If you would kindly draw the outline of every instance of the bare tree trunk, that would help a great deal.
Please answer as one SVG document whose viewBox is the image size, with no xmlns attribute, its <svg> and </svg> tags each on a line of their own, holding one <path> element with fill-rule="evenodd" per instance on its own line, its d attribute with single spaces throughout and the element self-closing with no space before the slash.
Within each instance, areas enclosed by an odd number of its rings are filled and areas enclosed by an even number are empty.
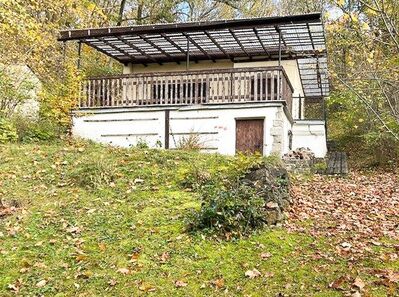
<svg viewBox="0 0 399 297">
<path fill-rule="evenodd" d="M 119 11 L 117 23 L 116 25 L 119 26 L 123 25 L 122 24 L 124 12 L 126 4 L 126 0 L 121 0 L 120 7 L 119 6 Z"/>
<path fill-rule="evenodd" d="M 144 6 L 142 2 L 140 2 L 139 4 L 138 2 L 137 12 L 137 16 L 136 21 L 138 25 L 142 24 L 143 16 L 143 6 Z"/>
</svg>

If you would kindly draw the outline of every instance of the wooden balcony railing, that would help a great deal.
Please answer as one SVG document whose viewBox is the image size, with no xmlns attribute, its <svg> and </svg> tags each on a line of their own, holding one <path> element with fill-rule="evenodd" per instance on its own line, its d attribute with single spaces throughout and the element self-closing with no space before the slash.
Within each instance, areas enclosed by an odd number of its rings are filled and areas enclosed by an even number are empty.
<svg viewBox="0 0 399 297">
<path fill-rule="evenodd" d="M 83 81 L 79 100 L 81 108 L 108 107 L 121 107 L 151 105 L 182 105 L 257 102 L 283 100 L 287 102 L 288 108 L 291 112 L 293 88 L 283 68 L 279 67 L 266 67 L 260 68 L 221 69 L 215 70 L 155 73 L 145 73 L 116 76 L 92 78 Z"/>
</svg>

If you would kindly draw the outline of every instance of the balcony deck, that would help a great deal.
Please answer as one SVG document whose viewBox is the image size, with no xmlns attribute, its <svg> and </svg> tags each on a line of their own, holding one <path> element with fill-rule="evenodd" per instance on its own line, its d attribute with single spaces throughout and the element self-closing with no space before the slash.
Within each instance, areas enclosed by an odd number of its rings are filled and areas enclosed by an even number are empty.
<svg viewBox="0 0 399 297">
<path fill-rule="evenodd" d="M 199 71 L 170 72 L 156 73 L 142 73 L 114 76 L 90 78 L 82 82 L 79 103 L 80 108 L 129 107 L 148 105 L 161 106 L 180 105 L 213 104 L 279 101 L 285 101 L 290 112 L 292 111 L 292 102 L 293 88 L 283 68 L 279 67 L 263 67 L 259 68 L 217 69 Z"/>
</svg>

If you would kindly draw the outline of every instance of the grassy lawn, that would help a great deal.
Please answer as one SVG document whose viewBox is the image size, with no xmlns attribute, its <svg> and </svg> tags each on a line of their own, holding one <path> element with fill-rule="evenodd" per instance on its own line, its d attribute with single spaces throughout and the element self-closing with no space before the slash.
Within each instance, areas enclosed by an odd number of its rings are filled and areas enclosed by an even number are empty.
<svg viewBox="0 0 399 297">
<path fill-rule="evenodd" d="M 61 144 L 49 145 L 12 145 L 0 146 L 0 199 L 8 203 L 14 201 L 18 207 L 13 214 L 0 218 L 0 296 L 7 296 L 134 296 L 140 295 L 169 296 L 345 296 L 359 289 L 352 281 L 359 276 L 365 283 L 360 296 L 385 296 L 398 294 L 396 281 L 381 284 L 375 274 L 368 273 L 370 269 L 387 268 L 399 271 L 399 260 L 393 256 L 385 258 L 372 255 L 392 255 L 398 252 L 395 248 L 397 241 L 373 247 L 364 257 L 354 259 L 347 256 L 337 256 L 335 246 L 328 240 L 305 231 L 314 224 L 311 218 L 300 223 L 304 231 L 293 231 L 283 227 L 260 231 L 246 239 L 226 241 L 208 237 L 201 233 L 189 234 L 185 230 L 189 213 L 200 206 L 199 197 L 181 186 L 182 174 L 188 167 L 201 164 L 216 169 L 229 160 L 225 157 L 186 152 L 107 148 L 87 143 Z M 251 278 L 244 274 L 257 269 L 261 275 Z M 341 285 L 336 280 L 345 278 Z M 389 242 L 390 238 L 380 239 Z"/>
</svg>

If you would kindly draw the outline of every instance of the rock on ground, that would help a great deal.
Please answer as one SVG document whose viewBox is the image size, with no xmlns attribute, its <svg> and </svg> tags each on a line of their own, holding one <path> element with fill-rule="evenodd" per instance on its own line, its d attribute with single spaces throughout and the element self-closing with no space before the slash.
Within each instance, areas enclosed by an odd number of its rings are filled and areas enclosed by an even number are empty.
<svg viewBox="0 0 399 297">
<path fill-rule="evenodd" d="M 275 166 L 266 165 L 252 169 L 245 177 L 243 181 L 247 184 L 255 188 L 258 195 L 264 199 L 265 203 L 265 219 L 268 225 L 275 225 L 283 221 L 285 216 L 284 213 L 292 202 L 290 197 L 289 190 L 290 184 L 287 170 L 281 166 Z"/>
</svg>

